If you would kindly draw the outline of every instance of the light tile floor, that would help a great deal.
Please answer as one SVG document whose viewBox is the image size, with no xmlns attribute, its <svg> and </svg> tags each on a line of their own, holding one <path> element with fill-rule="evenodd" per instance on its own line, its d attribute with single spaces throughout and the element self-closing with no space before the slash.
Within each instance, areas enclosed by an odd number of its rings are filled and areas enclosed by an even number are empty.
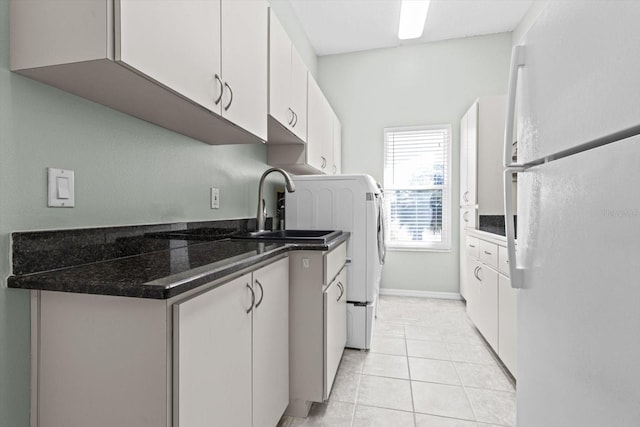
<svg viewBox="0 0 640 427">
<path fill-rule="evenodd" d="M 278 427 L 310 426 L 353 427 L 475 427 L 515 426 L 515 390 L 512 382 L 467 317 L 464 303 L 458 301 L 416 298 L 381 296 L 371 351 L 345 350 L 329 400 L 321 404 L 313 404 L 308 419 L 283 417 Z"/>
</svg>

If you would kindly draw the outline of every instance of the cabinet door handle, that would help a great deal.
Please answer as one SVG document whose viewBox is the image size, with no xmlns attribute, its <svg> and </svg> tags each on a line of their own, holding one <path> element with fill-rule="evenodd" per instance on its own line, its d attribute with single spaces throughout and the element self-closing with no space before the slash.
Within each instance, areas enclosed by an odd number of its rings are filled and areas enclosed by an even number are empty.
<svg viewBox="0 0 640 427">
<path fill-rule="evenodd" d="M 491 252 L 485 251 L 483 252 L 487 255 L 491 255 Z"/>
<path fill-rule="evenodd" d="M 321 156 L 322 162 L 321 167 L 323 170 L 326 166 L 326 162 L 327 164 L 326 158 L 323 156 Z"/>
<path fill-rule="evenodd" d="M 224 107 L 224 110 L 227 111 L 231 105 L 233 101 L 233 93 L 232 89 L 228 83 L 226 82 L 225 81 L 224 86 L 229 89 L 230 97 L 228 104 Z"/>
<path fill-rule="evenodd" d="M 217 74 L 214 75 L 214 76 L 217 81 L 219 85 L 219 93 L 218 97 L 214 100 L 214 104 L 217 105 L 219 104 L 222 98 L 224 92 L 224 88 L 223 83 L 219 75 Z"/>
<path fill-rule="evenodd" d="M 468 202 L 469 201 L 468 197 L 469 193 L 469 191 L 465 191 L 463 195 L 463 197 L 464 201 Z"/>
<path fill-rule="evenodd" d="M 471 244 L 469 244 L 469 247 L 473 248 L 477 247 L 475 245 Z"/>
<path fill-rule="evenodd" d="M 482 280 L 480 276 L 479 275 L 481 271 L 481 267 L 479 266 L 477 266 L 474 270 L 474 275 L 477 280 L 481 282 Z"/>
<path fill-rule="evenodd" d="M 255 306 L 256 310 L 259 307 L 263 300 L 264 296 L 264 291 L 263 287 L 260 282 L 256 279 L 255 280 L 256 284 L 259 286 L 261 293 L 260 299 L 259 300 Z"/>
<path fill-rule="evenodd" d="M 336 301 L 340 301 L 340 300 L 344 294 L 344 288 L 340 281 L 339 283 L 338 281 L 337 285 L 339 288 L 341 292 Z"/>
<path fill-rule="evenodd" d="M 246 285 L 247 287 L 251 292 L 252 297 L 251 302 L 251 306 L 246 310 L 246 314 L 247 313 L 251 312 L 254 307 L 255 303 L 255 293 L 252 287 L 247 283 Z"/>
<path fill-rule="evenodd" d="M 463 214 L 463 218 L 464 222 L 468 222 L 468 216 L 469 212 L 467 211 L 466 210 Z"/>
<path fill-rule="evenodd" d="M 288 108 L 289 112 L 291 113 L 290 116 L 291 117 L 289 121 L 288 122 L 289 125 L 292 125 L 294 121 L 294 115 L 295 115 L 294 111 L 290 108 Z"/>
<path fill-rule="evenodd" d="M 298 117 L 296 112 L 294 111 L 292 111 L 294 116 L 294 123 L 293 121 L 292 127 L 295 127 L 297 125 Z"/>
<path fill-rule="evenodd" d="M 332 168 L 333 169 L 333 173 L 334 175 L 337 174 L 337 168 L 334 164 Z"/>
</svg>

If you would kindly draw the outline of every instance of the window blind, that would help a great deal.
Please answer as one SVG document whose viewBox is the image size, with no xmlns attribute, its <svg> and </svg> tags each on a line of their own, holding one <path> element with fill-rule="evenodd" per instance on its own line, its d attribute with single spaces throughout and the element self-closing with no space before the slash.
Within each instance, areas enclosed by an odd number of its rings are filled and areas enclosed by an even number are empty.
<svg viewBox="0 0 640 427">
<path fill-rule="evenodd" d="M 450 249 L 450 139 L 451 129 L 450 125 L 389 128 L 384 130 L 384 182 L 387 219 L 387 242 L 390 247 L 446 250 Z"/>
</svg>

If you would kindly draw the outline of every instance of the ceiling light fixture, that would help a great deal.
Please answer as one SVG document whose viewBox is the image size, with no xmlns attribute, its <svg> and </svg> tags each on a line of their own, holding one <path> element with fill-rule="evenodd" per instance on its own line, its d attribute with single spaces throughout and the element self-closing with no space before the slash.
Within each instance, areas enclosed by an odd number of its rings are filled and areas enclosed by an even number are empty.
<svg viewBox="0 0 640 427">
<path fill-rule="evenodd" d="M 421 36 L 423 32 L 430 3 L 430 0 L 402 0 L 401 7 L 400 20 L 398 34 L 399 39 L 404 40 L 417 38 Z"/>
</svg>

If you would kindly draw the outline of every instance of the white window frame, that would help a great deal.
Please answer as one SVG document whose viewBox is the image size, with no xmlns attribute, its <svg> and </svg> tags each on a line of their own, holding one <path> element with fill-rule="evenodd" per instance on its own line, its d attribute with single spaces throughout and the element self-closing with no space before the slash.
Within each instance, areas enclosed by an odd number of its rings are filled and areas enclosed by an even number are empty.
<svg viewBox="0 0 640 427">
<path fill-rule="evenodd" d="M 442 208 L 442 220 L 441 243 L 423 241 L 400 241 L 391 239 L 391 209 L 389 196 L 385 199 L 386 221 L 386 245 L 390 250 L 409 251 L 451 252 L 452 240 L 452 184 L 451 180 L 452 162 L 452 124 L 441 124 L 439 125 L 428 125 L 384 128 L 384 138 L 383 167 L 385 179 L 384 188 L 387 192 L 399 190 L 418 190 L 443 189 Z M 428 185 L 414 186 L 400 185 L 388 182 L 387 161 L 388 146 L 390 142 L 388 136 L 394 132 L 408 132 L 422 130 L 446 130 L 448 137 L 446 141 L 446 160 L 444 185 Z"/>
</svg>

